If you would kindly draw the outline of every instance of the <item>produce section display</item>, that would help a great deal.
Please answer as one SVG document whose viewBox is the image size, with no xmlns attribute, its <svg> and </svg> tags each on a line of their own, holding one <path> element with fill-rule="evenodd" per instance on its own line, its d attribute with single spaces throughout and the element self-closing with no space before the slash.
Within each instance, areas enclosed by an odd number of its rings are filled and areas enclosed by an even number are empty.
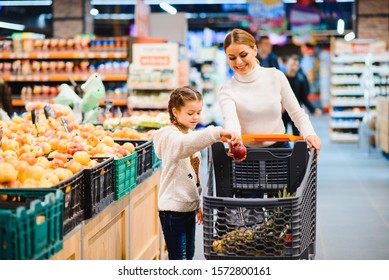
<svg viewBox="0 0 389 280">
<path fill-rule="evenodd" d="M 7 194 L 7 190 L 29 191 L 50 190 L 58 189 L 64 194 L 64 211 L 62 220 L 64 234 L 68 233 L 84 220 L 94 217 L 114 201 L 121 198 L 135 188 L 140 182 L 138 176 L 144 180 L 155 171 L 154 156 L 152 149 L 151 132 L 139 132 L 132 128 L 125 128 L 114 130 L 108 130 L 101 126 L 96 126 L 90 123 L 80 124 L 75 121 L 72 110 L 67 106 L 37 102 L 30 102 L 22 116 L 14 116 L 10 122 L 1 121 L 0 126 L 2 131 L 0 153 L 0 187 L 1 191 L 0 202 L 0 213 L 10 198 Z M 48 258 L 53 254 L 46 254 L 44 258 Z"/>
</svg>

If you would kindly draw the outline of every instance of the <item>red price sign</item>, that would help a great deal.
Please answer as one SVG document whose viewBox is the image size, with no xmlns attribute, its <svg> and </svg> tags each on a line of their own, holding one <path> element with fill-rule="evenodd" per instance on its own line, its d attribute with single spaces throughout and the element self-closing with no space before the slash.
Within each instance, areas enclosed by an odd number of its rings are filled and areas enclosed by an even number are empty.
<svg viewBox="0 0 389 280">
<path fill-rule="evenodd" d="M 168 56 L 142 56 L 140 59 L 140 61 L 141 65 L 148 66 L 166 66 L 170 64 L 170 57 Z"/>
</svg>

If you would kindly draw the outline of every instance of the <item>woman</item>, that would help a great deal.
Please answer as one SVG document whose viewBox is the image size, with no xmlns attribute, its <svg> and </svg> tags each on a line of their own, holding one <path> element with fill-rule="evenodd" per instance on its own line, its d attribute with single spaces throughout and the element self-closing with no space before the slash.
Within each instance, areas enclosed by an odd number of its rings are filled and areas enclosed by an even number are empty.
<svg viewBox="0 0 389 280">
<path fill-rule="evenodd" d="M 256 59 L 257 51 L 256 43 L 254 37 L 246 31 L 239 29 L 233 29 L 226 37 L 224 41 L 223 47 L 227 57 L 229 65 L 234 72 L 233 78 L 223 85 L 218 93 L 218 99 L 224 118 L 224 128 L 231 131 L 236 131 L 242 134 L 285 134 L 285 128 L 282 119 L 282 112 L 283 108 L 287 111 L 296 126 L 307 143 L 309 148 L 314 147 L 319 153 L 321 146 L 321 141 L 315 132 L 307 114 L 300 106 L 293 92 L 285 75 L 279 70 L 275 68 L 265 68 L 260 66 L 258 60 Z M 285 147 L 285 143 L 264 142 L 256 144 L 257 146 L 268 147 Z M 286 143 L 288 147 L 290 143 Z"/>
</svg>

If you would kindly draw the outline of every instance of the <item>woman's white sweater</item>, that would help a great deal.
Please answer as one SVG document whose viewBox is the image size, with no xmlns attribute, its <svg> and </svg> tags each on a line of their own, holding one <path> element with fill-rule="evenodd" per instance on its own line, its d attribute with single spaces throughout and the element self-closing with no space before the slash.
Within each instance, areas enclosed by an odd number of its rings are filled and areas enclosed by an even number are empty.
<svg viewBox="0 0 389 280">
<path fill-rule="evenodd" d="M 176 126 L 172 125 L 160 129 L 153 134 L 153 141 L 156 155 L 162 160 L 162 167 L 158 203 L 158 210 L 163 211 L 191 212 L 200 208 L 200 201 L 201 187 L 197 185 L 197 178 L 196 173 L 190 162 L 190 156 L 196 154 L 200 157 L 198 152 L 202 150 L 220 139 L 220 128 L 211 126 L 208 127 L 203 130 L 190 132 L 186 134 L 182 133 Z"/>
<path fill-rule="evenodd" d="M 316 135 L 308 116 L 304 110 L 299 104 L 284 73 L 275 68 L 265 68 L 257 65 L 255 69 L 250 73 L 244 76 L 236 74 L 225 84 L 221 88 L 217 96 L 223 114 L 224 122 L 224 127 L 228 130 L 238 131 L 242 134 L 285 134 L 285 128 L 282 119 L 282 106 L 284 107 L 304 138 L 310 135 Z M 259 146 L 266 146 L 272 143 L 264 143 Z"/>
</svg>

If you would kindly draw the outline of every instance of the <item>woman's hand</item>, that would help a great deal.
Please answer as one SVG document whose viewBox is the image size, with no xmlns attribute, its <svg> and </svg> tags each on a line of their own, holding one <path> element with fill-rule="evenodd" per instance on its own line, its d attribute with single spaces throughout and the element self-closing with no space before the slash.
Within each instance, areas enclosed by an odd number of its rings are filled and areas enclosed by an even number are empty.
<svg viewBox="0 0 389 280">
<path fill-rule="evenodd" d="M 319 137 L 315 135 L 308 135 L 305 140 L 309 148 L 310 151 L 313 146 L 317 151 L 317 155 L 319 154 L 321 146 L 321 141 Z"/>
<path fill-rule="evenodd" d="M 195 211 L 196 215 L 196 222 L 198 225 L 203 224 L 203 213 L 201 208 L 200 208 Z"/>
</svg>

